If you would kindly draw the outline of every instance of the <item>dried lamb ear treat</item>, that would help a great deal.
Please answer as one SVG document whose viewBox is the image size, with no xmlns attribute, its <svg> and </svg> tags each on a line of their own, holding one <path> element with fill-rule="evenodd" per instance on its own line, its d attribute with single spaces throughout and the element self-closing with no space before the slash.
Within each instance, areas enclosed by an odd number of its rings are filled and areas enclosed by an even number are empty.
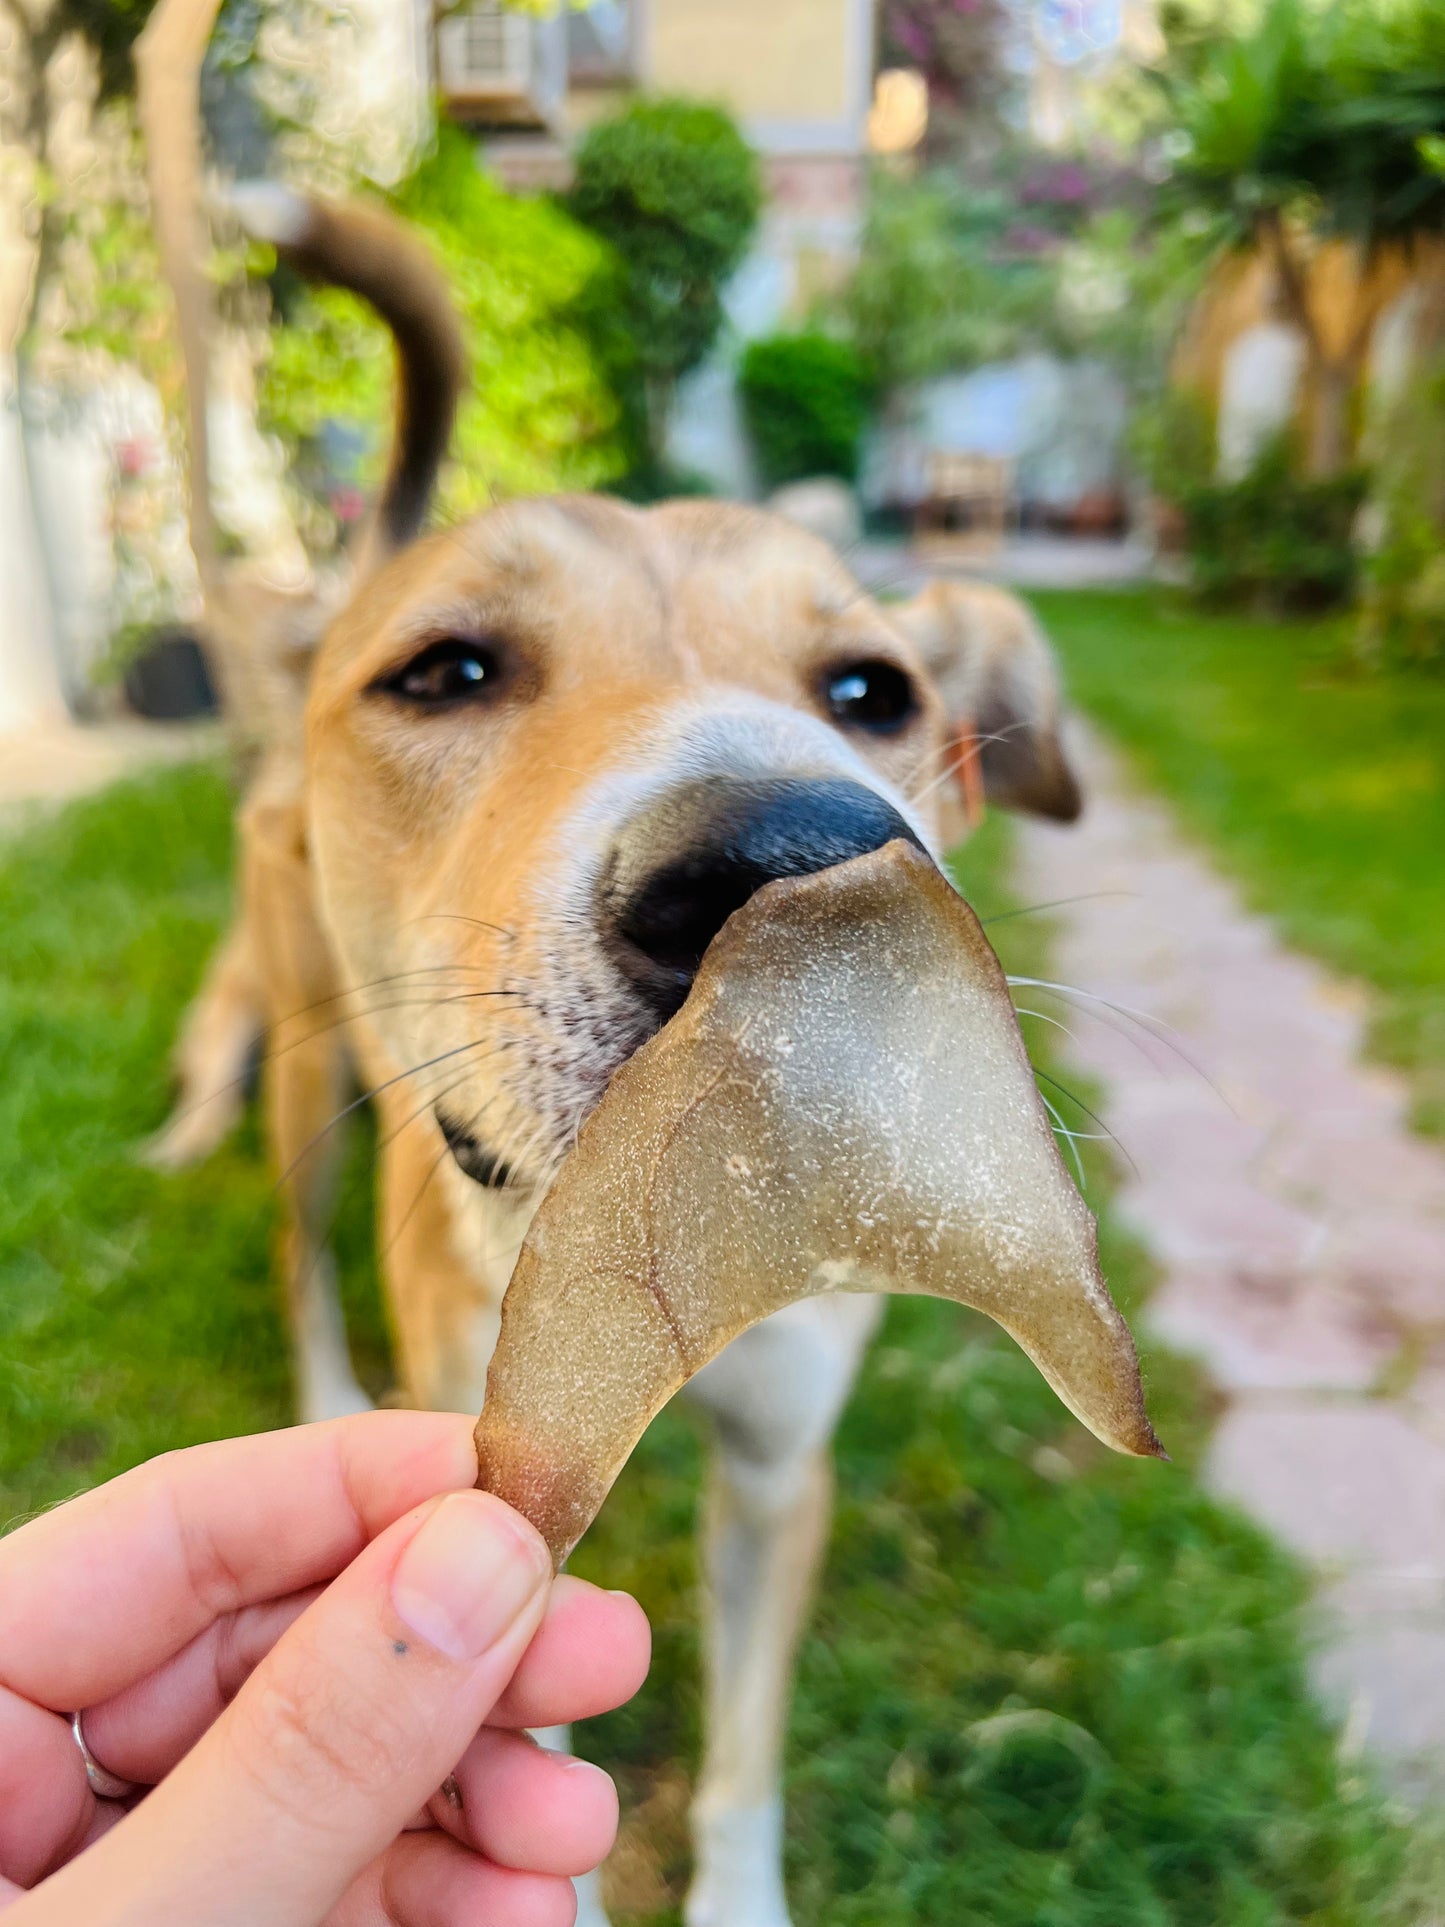
<svg viewBox="0 0 1445 1927">
<path fill-rule="evenodd" d="M 617 1073 L 535 1217 L 508 1290 L 476 1437 L 481 1483 L 534 1521 L 560 1564 L 590 1523 L 645 1427 L 671 1395 L 740 1332 L 789 1303 L 830 1291 L 925 1293 L 953 1299 L 993 1316 L 1022 1346 L 1066 1405 L 1105 1443 L 1127 1454 L 1162 1455 L 1146 1415 L 1133 1342 L 1098 1270 L 1095 1224 L 1062 1164 L 1036 1087 L 1001 968 L 971 909 L 919 850 L 901 841 L 823 872 L 768 884 L 731 918 L 710 947 L 683 1009 Z"/>
</svg>

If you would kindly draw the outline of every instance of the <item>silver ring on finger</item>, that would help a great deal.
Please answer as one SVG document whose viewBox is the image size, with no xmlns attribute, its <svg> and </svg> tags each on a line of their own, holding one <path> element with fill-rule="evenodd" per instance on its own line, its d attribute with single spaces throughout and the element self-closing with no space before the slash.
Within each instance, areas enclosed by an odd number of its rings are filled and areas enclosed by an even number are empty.
<svg viewBox="0 0 1445 1927">
<path fill-rule="evenodd" d="M 109 1800 L 125 1799 L 140 1790 L 139 1785 L 112 1773 L 95 1758 L 86 1741 L 82 1727 L 82 1712 L 76 1711 L 71 1716 L 70 1724 L 72 1733 L 82 1758 L 88 1785 L 98 1798 Z"/>
</svg>

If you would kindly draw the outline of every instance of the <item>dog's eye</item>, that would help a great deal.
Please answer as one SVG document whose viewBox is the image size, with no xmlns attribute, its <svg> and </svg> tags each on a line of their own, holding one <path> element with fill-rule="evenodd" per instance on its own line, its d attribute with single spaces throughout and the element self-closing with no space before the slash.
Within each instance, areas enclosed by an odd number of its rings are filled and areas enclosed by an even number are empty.
<svg viewBox="0 0 1445 1927">
<path fill-rule="evenodd" d="M 504 680 L 504 662 L 501 650 L 493 643 L 467 638 L 446 638 L 430 644 L 402 668 L 382 680 L 380 688 L 420 707 L 439 708 L 476 700 L 494 694 Z"/>
<path fill-rule="evenodd" d="M 851 663 L 829 672 L 825 684 L 826 703 L 838 723 L 882 733 L 898 730 L 917 709 L 917 696 L 909 674 L 886 660 L 872 659 Z"/>
</svg>

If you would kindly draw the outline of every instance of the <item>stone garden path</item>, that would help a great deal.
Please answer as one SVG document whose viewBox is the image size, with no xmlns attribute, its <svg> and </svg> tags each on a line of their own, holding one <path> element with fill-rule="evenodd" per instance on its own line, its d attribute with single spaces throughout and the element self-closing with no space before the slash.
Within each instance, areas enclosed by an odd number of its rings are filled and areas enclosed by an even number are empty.
<svg viewBox="0 0 1445 1927">
<path fill-rule="evenodd" d="M 223 741 L 216 723 L 153 723 L 129 717 L 90 724 L 68 723 L 0 738 L 0 828 L 29 806 L 59 804 L 156 765 L 169 764 L 217 752 Z"/>
<path fill-rule="evenodd" d="M 1325 1635 L 1315 1663 L 1318 1687 L 1346 1718 L 1346 1735 L 1408 1770 L 1445 1760 L 1445 1151 L 1408 1133 L 1399 1083 L 1361 1059 L 1365 998 L 1282 944 L 1174 826 L 1163 806 L 1131 788 L 1114 754 L 1089 738 L 1081 743 L 1089 804 L 1080 825 L 1064 830 L 1030 824 L 1021 838 L 1019 889 L 1026 903 L 1085 896 L 1056 912 L 1058 978 L 1160 1019 L 1212 1085 L 1157 1040 L 1103 1007 L 1032 992 L 1019 998 L 1069 1023 L 1077 1043 L 1068 1047 L 1107 1092 L 1101 1111 L 1139 1168 L 1123 1182 L 1119 1206 L 1163 1268 L 1147 1329 L 1201 1358 L 1227 1400 L 1203 1470 L 1211 1489 L 1249 1512 L 1316 1569 Z"/>
</svg>

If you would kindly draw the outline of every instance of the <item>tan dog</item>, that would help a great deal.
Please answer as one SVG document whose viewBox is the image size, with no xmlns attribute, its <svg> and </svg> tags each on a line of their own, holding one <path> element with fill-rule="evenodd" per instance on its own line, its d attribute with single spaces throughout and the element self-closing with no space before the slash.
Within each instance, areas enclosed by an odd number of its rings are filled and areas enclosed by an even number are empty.
<svg viewBox="0 0 1445 1927">
<path fill-rule="evenodd" d="M 952 762 L 959 781 L 945 795 L 944 839 L 949 847 L 976 825 L 984 799 L 1069 823 L 1078 818 L 1083 800 L 1059 734 L 1061 693 L 1054 656 L 1033 613 L 1016 595 L 991 584 L 939 579 L 891 612 L 914 642 L 940 692 L 953 725 Z"/>
<path fill-rule="evenodd" d="M 613 1071 L 681 1004 L 703 951 L 729 914 L 771 877 L 814 872 L 903 835 L 936 852 L 949 749 L 960 727 L 909 632 L 919 611 L 888 612 L 863 593 L 827 545 L 774 517 L 743 507 L 677 502 L 645 511 L 589 497 L 517 502 L 407 546 L 391 483 L 378 510 L 377 569 L 324 638 L 310 686 L 304 788 L 257 799 L 246 820 L 246 909 L 226 967 L 255 987 L 268 1016 L 268 1120 L 290 1200 L 285 1259 L 301 1405 L 311 1415 L 358 1401 L 324 1243 L 335 1118 L 353 1058 L 381 1117 L 380 1241 L 405 1397 L 421 1405 L 477 1410 L 507 1282 L 531 1214 Z M 707 1740 L 695 1815 L 697 1869 L 687 1908 L 688 1927 L 785 1927 L 779 1775 L 791 1660 L 829 1524 L 830 1439 L 879 1311 L 874 1300 L 807 1302 L 748 1333 L 687 1388 L 716 1426 L 705 1550 L 709 1605 Z M 971 728 L 1053 738 L 1055 684 L 1032 669 L 999 678 L 993 664 L 968 687 Z M 436 446 L 411 411 L 452 407 L 448 383 L 425 380 L 426 340 L 405 338 L 403 446 Z M 295 214 L 288 237 L 335 280 L 349 278 L 345 248 L 323 259 L 322 229 Z M 970 643 L 930 639 L 945 681 Z"/>
</svg>

